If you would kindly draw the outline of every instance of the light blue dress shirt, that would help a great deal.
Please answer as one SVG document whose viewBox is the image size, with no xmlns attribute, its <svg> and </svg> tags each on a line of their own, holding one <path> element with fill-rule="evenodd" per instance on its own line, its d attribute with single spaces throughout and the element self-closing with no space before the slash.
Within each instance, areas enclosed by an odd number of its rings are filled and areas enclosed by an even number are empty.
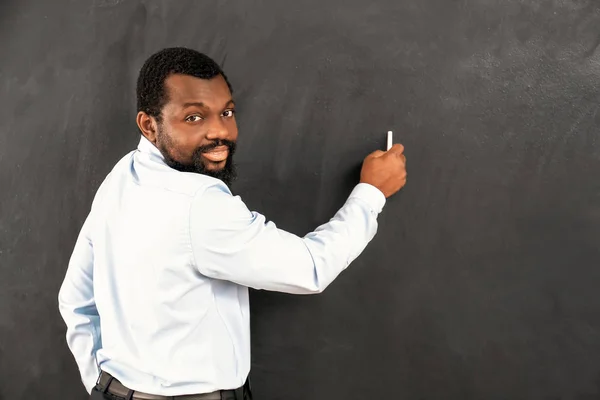
<svg viewBox="0 0 600 400">
<path fill-rule="evenodd" d="M 75 245 L 58 298 L 60 312 L 67 326 L 66 340 L 79 368 L 85 389 L 90 393 L 102 368 L 133 390 L 168 396 L 237 388 L 244 384 L 250 369 L 250 332 L 248 287 L 297 294 L 321 293 L 364 249 L 376 233 L 378 216 L 385 203 L 384 194 L 373 186 L 359 182 L 343 206 L 330 221 L 302 238 L 282 230 L 259 213 L 251 212 L 238 196 L 233 196 L 223 181 L 201 174 L 179 172 L 167 166 L 157 148 L 142 136 L 138 147 L 118 162 L 99 188 Z"/>
</svg>

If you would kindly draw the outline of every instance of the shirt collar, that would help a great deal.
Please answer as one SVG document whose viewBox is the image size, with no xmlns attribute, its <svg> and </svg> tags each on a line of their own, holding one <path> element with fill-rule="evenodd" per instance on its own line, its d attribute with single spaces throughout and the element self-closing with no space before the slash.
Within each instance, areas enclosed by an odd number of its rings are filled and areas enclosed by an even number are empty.
<svg viewBox="0 0 600 400">
<path fill-rule="evenodd" d="M 164 164 L 164 158 L 162 154 L 157 147 L 144 136 L 140 134 L 140 140 L 138 144 L 138 150 L 143 153 L 150 155 L 152 157 L 158 157 Z"/>
</svg>

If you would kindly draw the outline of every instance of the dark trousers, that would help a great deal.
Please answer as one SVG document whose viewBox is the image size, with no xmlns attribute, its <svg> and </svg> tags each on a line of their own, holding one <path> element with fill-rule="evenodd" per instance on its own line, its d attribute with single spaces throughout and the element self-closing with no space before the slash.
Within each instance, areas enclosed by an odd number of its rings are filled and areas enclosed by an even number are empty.
<svg viewBox="0 0 600 400">
<path fill-rule="evenodd" d="M 123 397 L 116 396 L 110 393 L 104 393 L 104 388 L 97 384 L 92 390 L 90 395 L 89 400 L 129 400 Z M 222 396 L 222 400 L 253 400 L 251 390 L 248 382 L 247 382 L 242 389 L 237 390 L 235 394 L 228 394 Z M 165 397 L 165 399 L 173 400 L 177 400 L 179 398 L 176 396 L 172 397 Z"/>
</svg>

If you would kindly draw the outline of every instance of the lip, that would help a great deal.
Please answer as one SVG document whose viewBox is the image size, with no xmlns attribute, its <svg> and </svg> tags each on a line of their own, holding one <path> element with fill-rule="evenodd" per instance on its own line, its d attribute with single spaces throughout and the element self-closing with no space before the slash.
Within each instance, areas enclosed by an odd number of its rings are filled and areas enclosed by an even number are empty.
<svg viewBox="0 0 600 400">
<path fill-rule="evenodd" d="M 216 163 L 225 161 L 227 159 L 229 152 L 229 150 L 227 146 L 219 146 L 217 147 L 201 154 L 203 155 L 202 156 L 210 161 L 214 162 Z"/>
</svg>

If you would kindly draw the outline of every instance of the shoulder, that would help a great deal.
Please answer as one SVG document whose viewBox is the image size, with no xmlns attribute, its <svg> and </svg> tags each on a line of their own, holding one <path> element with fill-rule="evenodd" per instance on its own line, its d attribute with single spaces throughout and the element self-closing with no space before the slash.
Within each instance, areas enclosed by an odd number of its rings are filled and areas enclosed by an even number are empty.
<svg viewBox="0 0 600 400">
<path fill-rule="evenodd" d="M 215 225 L 225 225 L 234 221 L 238 222 L 251 220 L 256 217 L 256 213 L 249 210 L 239 195 L 233 195 L 229 187 L 219 180 L 213 178 L 210 182 L 198 189 L 194 194 L 191 202 L 190 217 L 194 220 L 201 220 L 205 226 Z"/>
<path fill-rule="evenodd" d="M 228 186 L 223 181 L 207 176 L 205 176 L 204 184 L 196 187 L 192 196 L 192 203 L 196 206 L 216 207 L 220 208 L 239 202 L 241 203 L 241 198 L 238 196 L 234 196 Z"/>
</svg>

